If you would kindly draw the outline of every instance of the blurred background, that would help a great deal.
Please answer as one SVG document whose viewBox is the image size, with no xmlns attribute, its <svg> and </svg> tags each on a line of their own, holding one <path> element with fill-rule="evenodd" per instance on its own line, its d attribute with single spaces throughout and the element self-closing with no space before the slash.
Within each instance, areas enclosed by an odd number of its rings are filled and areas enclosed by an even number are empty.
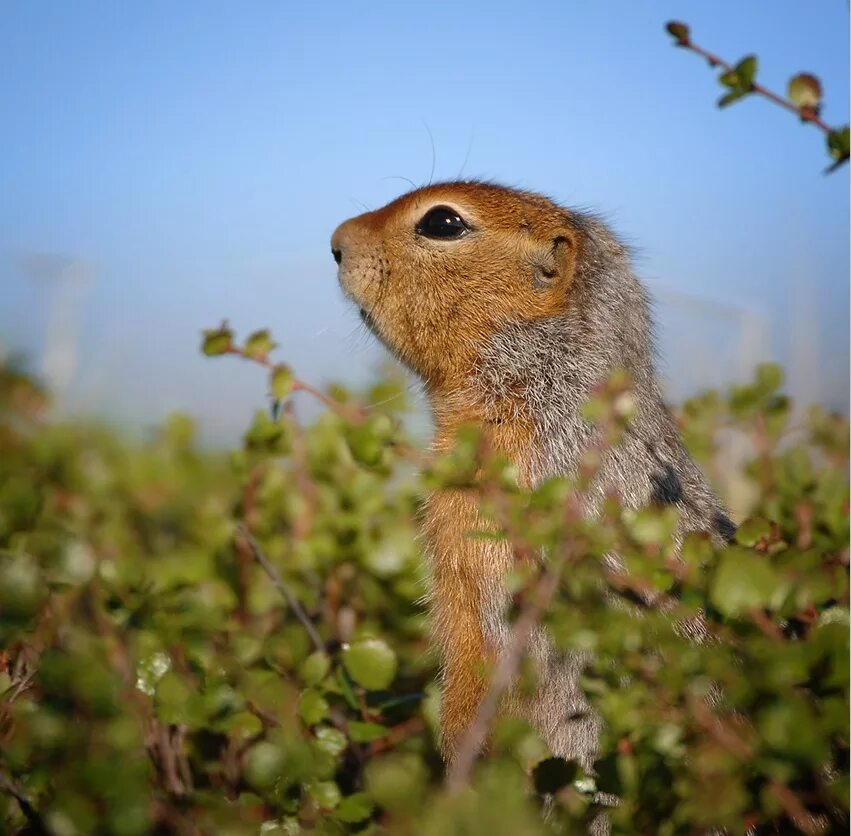
<svg viewBox="0 0 851 836">
<path fill-rule="evenodd" d="M 327 241 L 338 222 L 430 180 L 482 177 L 547 193 L 563 204 L 600 211 L 636 250 L 636 266 L 656 301 L 661 370 L 671 400 L 747 377 L 755 362 L 774 358 L 786 367 L 790 391 L 802 404 L 817 402 L 847 413 L 849 392 L 849 204 L 847 167 L 827 176 L 823 134 L 756 96 L 719 111 L 717 73 L 696 57 L 672 46 L 663 24 L 674 17 L 690 24 L 694 41 L 732 61 L 758 53 L 760 82 L 782 93 L 791 74 L 811 70 L 825 85 L 825 121 L 838 126 L 848 120 L 849 5 L 843 0 L 690 3 L 578 2 L 352 3 L 80 2 L 65 4 L 4 0 L 0 13 L 0 353 L 23 354 L 56 392 L 60 410 L 144 429 L 177 408 L 197 417 L 208 442 L 231 442 L 265 398 L 265 377 L 247 363 L 205 360 L 198 351 L 200 331 L 227 318 L 239 335 L 268 326 L 281 345 L 277 355 L 313 383 L 366 381 L 385 355 L 342 299 Z"/>
</svg>

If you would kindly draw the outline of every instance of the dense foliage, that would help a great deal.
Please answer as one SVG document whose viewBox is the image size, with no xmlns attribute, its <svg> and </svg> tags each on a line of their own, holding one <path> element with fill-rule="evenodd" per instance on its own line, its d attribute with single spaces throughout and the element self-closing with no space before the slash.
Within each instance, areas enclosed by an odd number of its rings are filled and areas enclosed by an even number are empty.
<svg viewBox="0 0 851 836">
<path fill-rule="evenodd" d="M 731 833 L 848 832 L 848 424 L 815 410 L 794 429 L 777 369 L 762 366 L 753 384 L 691 400 L 679 412 L 687 444 L 721 486 L 734 486 L 740 527 L 734 543 L 718 554 L 704 537 L 689 536 L 679 561 L 673 558 L 671 508 L 625 513 L 613 496 L 600 520 L 588 523 L 577 512 L 577 500 L 602 451 L 593 451 L 576 481 L 552 480 L 531 494 L 517 489 L 506 464 L 488 455 L 473 431 L 463 433 L 451 456 L 432 462 L 404 438 L 404 389 L 385 381 L 359 397 L 336 388 L 333 405 L 307 426 L 297 421 L 290 401 L 307 386 L 267 357 L 274 346 L 264 332 L 238 347 L 227 329 L 207 333 L 207 354 L 241 354 L 268 367 L 273 404 L 259 411 L 241 450 L 228 454 L 198 450 L 192 420 L 176 415 L 146 443 L 134 443 L 105 428 L 44 420 L 45 397 L 27 377 L 0 366 L 0 831 L 55 834 L 262 833 L 534 834 L 583 833 L 603 790 L 621 800 L 609 813 L 614 833 L 697 834 L 725 826 Z M 439 487 L 478 492 L 492 525 L 469 536 L 510 537 L 516 548 L 547 554 L 540 574 L 516 575 L 516 616 L 541 600 L 542 581 L 559 581 L 541 616 L 558 644 L 590 654 L 584 687 L 606 726 L 596 776 L 550 757 L 534 731 L 518 720 L 492 721 L 487 755 L 447 791 L 436 745 L 436 661 L 430 652 L 415 520 L 423 492 Z M 630 418 L 628 381 L 614 379 L 587 410 L 613 440 Z M 695 644 L 684 627 L 702 617 L 708 637 Z M 623 572 L 601 558 L 619 554 Z"/>
</svg>

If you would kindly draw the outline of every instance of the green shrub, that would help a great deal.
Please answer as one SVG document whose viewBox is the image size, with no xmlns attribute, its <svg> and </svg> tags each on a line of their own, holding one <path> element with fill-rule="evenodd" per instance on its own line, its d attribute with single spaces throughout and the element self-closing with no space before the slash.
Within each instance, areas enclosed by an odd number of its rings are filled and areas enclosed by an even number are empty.
<svg viewBox="0 0 851 836">
<path fill-rule="evenodd" d="M 198 450 L 191 419 L 176 415 L 149 441 L 137 444 L 101 427 L 44 421 L 42 393 L 25 376 L 0 368 L 0 819 L 6 831 L 55 834 L 254 833 L 544 834 L 584 832 L 600 789 L 621 799 L 610 813 L 614 833 L 695 834 L 725 826 L 731 833 L 842 832 L 848 812 L 848 424 L 815 410 L 793 429 L 778 370 L 763 366 L 753 384 L 689 401 L 679 413 L 687 443 L 745 518 L 733 545 L 719 554 L 699 535 L 687 538 L 680 562 L 672 559 L 670 511 L 623 512 L 613 500 L 595 523 L 563 512 L 582 484 L 554 479 L 530 494 L 514 487 L 503 463 L 480 461 L 474 432 L 449 457 L 429 462 L 404 435 L 404 389 L 385 382 L 360 397 L 336 388 L 339 405 L 300 425 L 286 401 L 258 413 L 241 450 L 228 454 Z M 545 549 L 561 583 L 543 618 L 559 646 L 592 651 L 583 686 L 606 724 L 595 777 L 550 756 L 534 731 L 515 719 L 494 722 L 487 754 L 454 792 L 446 791 L 436 741 L 436 660 L 430 651 L 415 519 L 424 490 L 449 483 L 480 491 L 496 525 L 526 548 Z M 205 340 L 207 354 L 239 353 L 268 367 L 275 398 L 311 388 L 266 358 L 274 345 L 264 332 L 237 348 L 229 331 L 215 330 Z M 617 433 L 622 419 L 605 391 L 590 412 Z M 722 436 L 746 450 L 739 468 L 719 463 L 717 445 Z M 709 637 L 702 643 L 689 642 L 682 625 L 702 611 Z M 541 577 L 517 576 L 518 610 Z M 615 550 L 629 572 L 604 569 L 600 557 Z M 359 403 L 383 403 L 369 418 Z"/>
</svg>

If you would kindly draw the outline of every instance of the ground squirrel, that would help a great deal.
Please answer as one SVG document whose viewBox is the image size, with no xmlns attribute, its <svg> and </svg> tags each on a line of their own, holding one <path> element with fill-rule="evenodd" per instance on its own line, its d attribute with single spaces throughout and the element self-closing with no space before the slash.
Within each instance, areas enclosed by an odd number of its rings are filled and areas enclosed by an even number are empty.
<svg viewBox="0 0 851 836">
<path fill-rule="evenodd" d="M 480 182 L 452 182 L 416 189 L 384 207 L 346 221 L 332 235 L 332 249 L 343 290 L 359 308 L 366 324 L 392 352 L 422 378 L 435 420 L 435 449 L 446 449 L 460 424 L 478 423 L 493 447 L 512 459 L 522 482 L 531 486 L 550 476 L 573 473 L 594 432 L 579 413 L 593 389 L 617 369 L 627 369 L 633 383 L 636 411 L 627 435 L 606 455 L 597 484 L 598 497 L 589 497 L 589 514 L 607 490 L 616 489 L 625 505 L 635 508 L 657 501 L 675 504 L 680 512 L 679 534 L 705 529 L 720 543 L 735 529 L 680 441 L 675 424 L 664 405 L 653 366 L 647 295 L 631 269 L 628 251 L 597 217 L 565 209 L 541 195 Z M 431 617 L 442 664 L 441 734 L 444 756 L 451 762 L 460 738 L 473 720 L 488 684 L 482 670 L 495 659 L 507 637 L 505 573 L 513 566 L 509 544 L 464 536 L 467 531 L 481 527 L 476 502 L 469 494 L 440 490 L 428 497 L 424 529 L 432 576 Z M 555 755 L 575 759 L 589 770 L 595 757 L 597 728 L 578 685 L 583 659 L 556 652 L 541 634 L 530 643 L 542 677 L 530 716 Z"/>
</svg>

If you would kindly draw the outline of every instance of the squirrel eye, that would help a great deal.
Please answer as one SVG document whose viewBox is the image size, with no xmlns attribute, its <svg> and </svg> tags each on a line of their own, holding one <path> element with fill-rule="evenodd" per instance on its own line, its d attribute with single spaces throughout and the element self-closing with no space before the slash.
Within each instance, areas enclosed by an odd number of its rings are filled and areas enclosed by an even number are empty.
<svg viewBox="0 0 851 836">
<path fill-rule="evenodd" d="M 439 206 L 428 211 L 418 223 L 416 227 L 417 234 L 436 239 L 450 239 L 459 238 L 470 232 L 468 227 L 456 210 L 443 206 Z"/>
</svg>

